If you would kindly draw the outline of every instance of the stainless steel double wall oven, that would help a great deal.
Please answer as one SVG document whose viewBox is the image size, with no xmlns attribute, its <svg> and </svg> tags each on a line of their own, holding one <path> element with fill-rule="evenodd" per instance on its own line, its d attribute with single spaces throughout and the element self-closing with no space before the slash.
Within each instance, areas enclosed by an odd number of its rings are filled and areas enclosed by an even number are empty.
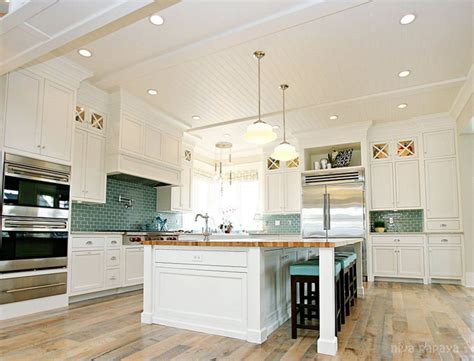
<svg viewBox="0 0 474 361">
<path fill-rule="evenodd" d="M 3 197 L 1 221 L 2 231 L 0 242 L 0 272 L 4 273 L 50 269 L 63 269 L 65 273 L 58 273 L 47 275 L 10 278 L 6 280 L 0 280 L 0 304 L 38 297 L 42 297 L 66 292 L 66 274 L 69 224 L 70 190 L 70 167 L 63 165 L 5 153 L 3 172 L 3 182 L 2 193 Z"/>
</svg>

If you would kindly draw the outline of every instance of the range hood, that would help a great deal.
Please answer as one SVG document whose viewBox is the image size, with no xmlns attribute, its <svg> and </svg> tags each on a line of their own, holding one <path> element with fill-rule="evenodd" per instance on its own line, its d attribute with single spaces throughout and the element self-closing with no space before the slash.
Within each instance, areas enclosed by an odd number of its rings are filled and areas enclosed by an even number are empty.
<svg viewBox="0 0 474 361">
<path fill-rule="evenodd" d="M 123 173 L 120 173 L 116 174 L 112 174 L 108 175 L 108 178 L 121 181 L 125 181 L 131 183 L 143 185 L 147 186 L 152 187 L 171 186 L 169 185 L 171 184 L 160 181 L 145 178 L 127 174 Z"/>
</svg>

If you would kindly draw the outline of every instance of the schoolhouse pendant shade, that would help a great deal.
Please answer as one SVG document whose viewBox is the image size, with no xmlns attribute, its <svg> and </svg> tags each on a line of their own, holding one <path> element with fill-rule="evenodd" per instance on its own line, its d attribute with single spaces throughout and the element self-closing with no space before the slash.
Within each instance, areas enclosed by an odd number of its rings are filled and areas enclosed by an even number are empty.
<svg viewBox="0 0 474 361">
<path fill-rule="evenodd" d="M 286 118 L 285 111 L 286 113 L 285 102 L 285 91 L 290 87 L 286 84 L 281 84 L 280 89 L 282 90 L 283 116 L 283 141 L 279 145 L 275 147 L 274 151 L 271 155 L 272 158 L 281 161 L 287 161 L 292 160 L 298 157 L 300 155 L 296 151 L 294 146 L 287 142 L 286 137 Z"/>
<path fill-rule="evenodd" d="M 261 145 L 268 143 L 276 139 L 277 137 L 276 133 L 273 131 L 273 127 L 262 120 L 261 119 L 261 112 L 260 79 L 260 61 L 266 54 L 262 51 L 255 51 L 254 54 L 258 61 L 258 119 L 252 124 L 247 127 L 247 131 L 244 135 L 244 140 L 250 143 Z"/>
<path fill-rule="evenodd" d="M 276 133 L 273 130 L 272 126 L 266 123 L 261 120 L 258 120 L 252 124 L 248 126 L 246 133 L 244 135 L 244 140 L 250 143 L 261 145 L 272 141 L 276 139 L 277 137 Z"/>
<path fill-rule="evenodd" d="M 276 147 L 275 147 L 274 151 L 271 155 L 272 158 L 277 160 L 284 161 L 289 161 L 294 159 L 298 157 L 299 155 L 297 151 L 296 153 L 295 147 L 287 142 L 282 142 Z"/>
</svg>

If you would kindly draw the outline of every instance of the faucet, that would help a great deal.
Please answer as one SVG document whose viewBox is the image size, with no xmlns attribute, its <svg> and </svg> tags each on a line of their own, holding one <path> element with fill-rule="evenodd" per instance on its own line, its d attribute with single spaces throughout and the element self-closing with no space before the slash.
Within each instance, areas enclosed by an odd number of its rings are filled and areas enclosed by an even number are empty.
<svg viewBox="0 0 474 361">
<path fill-rule="evenodd" d="M 196 214 L 195 218 L 195 222 L 197 221 L 199 217 L 203 218 L 205 221 L 205 228 L 203 232 L 204 240 L 205 241 L 209 241 L 209 238 L 211 234 L 209 228 L 209 223 L 208 225 L 209 217 L 208 213 L 207 213 L 204 215 L 200 214 Z"/>
</svg>

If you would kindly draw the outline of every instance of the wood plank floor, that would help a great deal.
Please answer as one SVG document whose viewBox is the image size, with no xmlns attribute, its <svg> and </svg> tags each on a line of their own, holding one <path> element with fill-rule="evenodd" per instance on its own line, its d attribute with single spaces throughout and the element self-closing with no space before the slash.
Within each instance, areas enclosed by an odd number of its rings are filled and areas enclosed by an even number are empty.
<svg viewBox="0 0 474 361">
<path fill-rule="evenodd" d="M 292 341 L 288 322 L 279 329 L 262 345 L 255 345 L 243 341 L 156 325 L 145 325 L 140 323 L 142 293 L 137 292 L 75 304 L 67 308 L 0 322 L 0 360 L 143 360 L 333 360 L 470 360 L 474 359 L 474 291 L 463 287 L 448 285 L 422 285 L 379 282 L 367 285 L 365 298 L 357 303 L 350 318 L 339 335 L 339 351 L 337 357 L 321 356 L 316 353 L 317 331 L 300 331 L 298 339 Z"/>
</svg>

